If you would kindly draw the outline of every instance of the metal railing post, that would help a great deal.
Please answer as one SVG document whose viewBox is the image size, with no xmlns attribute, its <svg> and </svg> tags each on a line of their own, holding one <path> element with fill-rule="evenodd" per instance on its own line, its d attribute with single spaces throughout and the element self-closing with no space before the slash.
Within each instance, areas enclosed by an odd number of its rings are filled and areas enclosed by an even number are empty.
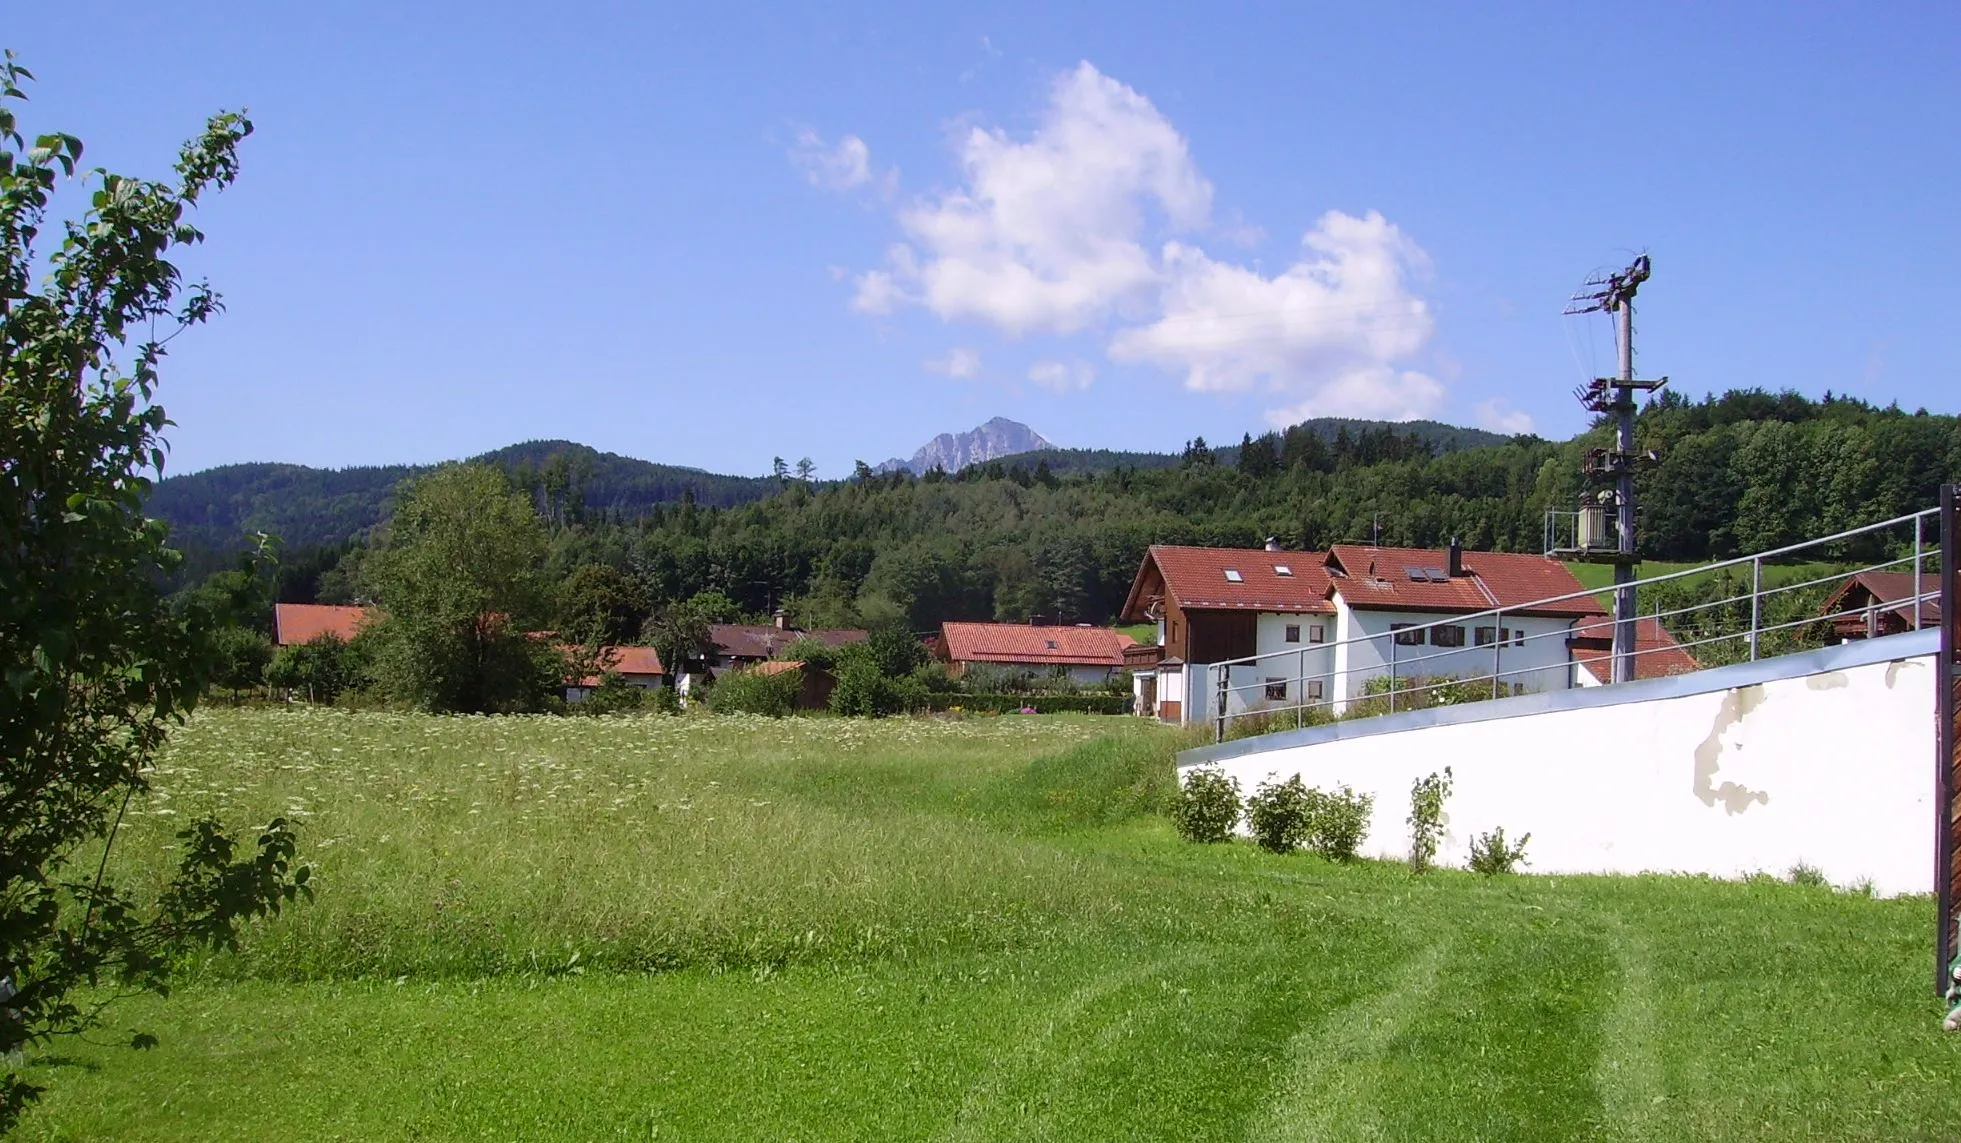
<svg viewBox="0 0 1961 1143">
<path fill-rule="evenodd" d="M 1217 673 L 1218 682 L 1217 689 L 1217 726 L 1215 742 L 1224 742 L 1228 715 L 1228 701 L 1230 664 L 1218 664 L 1213 668 Z"/>
<path fill-rule="evenodd" d="M 1922 593 L 1923 527 L 1924 515 L 1915 515 L 1914 522 L 1913 602 L 1913 628 L 1917 631 L 1922 628 Z"/>
<path fill-rule="evenodd" d="M 1295 698 L 1296 720 L 1297 729 L 1304 728 L 1305 706 L 1307 699 L 1305 649 L 1297 653 L 1297 674 Z"/>
<path fill-rule="evenodd" d="M 1751 624 L 1748 637 L 1750 661 L 1756 661 L 1759 654 L 1759 629 L 1761 625 L 1761 556 L 1752 558 Z"/>
<path fill-rule="evenodd" d="M 1395 713 L 1396 705 L 1397 670 L 1396 666 L 1397 648 L 1396 633 L 1392 630 L 1389 634 L 1389 654 L 1388 658 L 1389 670 L 1389 713 Z"/>
<path fill-rule="evenodd" d="M 1500 680 L 1502 676 L 1502 655 L 1503 641 L 1502 611 L 1493 616 L 1493 649 L 1492 694 L 1493 699 L 1500 697 Z"/>
</svg>

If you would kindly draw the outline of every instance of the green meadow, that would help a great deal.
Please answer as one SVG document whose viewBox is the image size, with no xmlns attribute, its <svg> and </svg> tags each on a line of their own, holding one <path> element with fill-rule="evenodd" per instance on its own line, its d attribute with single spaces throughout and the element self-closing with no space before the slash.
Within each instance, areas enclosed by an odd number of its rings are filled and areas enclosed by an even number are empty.
<svg viewBox="0 0 1961 1143">
<path fill-rule="evenodd" d="M 1928 900 L 1883 900 L 1775 880 L 1409 874 L 1402 866 L 1181 843 L 1164 818 L 1176 735 L 1138 720 L 1069 716 L 952 719 L 452 718 L 313 710 L 204 712 L 176 736 L 111 860 L 137 880 L 161 875 L 177 823 L 205 809 L 243 823 L 283 814 L 300 819 L 319 898 L 249 932 L 239 950 L 192 964 L 172 997 L 120 1002 L 98 1041 L 152 1031 L 161 1045 L 148 1052 L 63 1040 L 30 1069 L 49 1092 L 18 1133 L 29 1140 L 487 1139 L 1074 1140 L 1951 1139 L 1961 1135 L 1960 1039 L 1942 1037 L 1930 985 Z"/>
</svg>

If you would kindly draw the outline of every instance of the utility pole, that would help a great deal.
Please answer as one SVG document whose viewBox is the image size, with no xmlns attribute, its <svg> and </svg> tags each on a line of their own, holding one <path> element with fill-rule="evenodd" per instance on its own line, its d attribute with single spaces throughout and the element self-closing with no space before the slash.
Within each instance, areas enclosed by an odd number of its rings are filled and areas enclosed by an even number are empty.
<svg viewBox="0 0 1961 1143">
<path fill-rule="evenodd" d="M 1613 551 L 1583 551 L 1580 558 L 1613 563 L 1615 584 L 1611 682 L 1631 682 L 1635 674 L 1636 597 L 1634 567 L 1638 561 L 1634 475 L 1637 463 L 1655 463 L 1652 454 L 1637 457 L 1634 451 L 1635 394 L 1661 388 L 1668 380 L 1636 381 L 1633 363 L 1633 298 L 1650 275 L 1650 260 L 1644 253 L 1621 272 L 1589 280 L 1588 287 L 1601 287 L 1595 292 L 1576 295 L 1566 313 L 1612 312 L 1617 319 L 1618 377 L 1596 379 L 1575 394 L 1589 411 L 1614 413 L 1616 420 L 1616 438 L 1613 450 L 1590 450 L 1584 464 L 1588 476 L 1613 479 L 1618 543 Z"/>
</svg>

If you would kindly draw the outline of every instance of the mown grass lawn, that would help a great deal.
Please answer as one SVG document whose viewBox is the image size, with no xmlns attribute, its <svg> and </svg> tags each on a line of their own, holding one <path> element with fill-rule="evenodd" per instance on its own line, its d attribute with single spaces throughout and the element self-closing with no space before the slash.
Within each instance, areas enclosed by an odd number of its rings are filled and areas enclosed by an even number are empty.
<svg viewBox="0 0 1961 1143">
<path fill-rule="evenodd" d="M 1131 720 L 1063 716 L 952 721 L 439 719 L 310 711 L 201 714 L 165 759 L 155 799 L 116 858 L 141 877 L 184 816 L 209 806 L 239 821 L 297 811 L 321 882 L 319 901 L 251 934 L 241 952 L 191 967 L 193 982 L 168 1000 L 123 1004 L 113 1024 L 156 1032 L 163 1046 L 144 1054 L 66 1042 L 32 1071 L 51 1090 L 20 1131 L 26 1139 L 1951 1139 L 1961 1135 L 1957 1042 L 1940 1036 L 1926 961 L 1930 905 L 1772 882 L 1432 874 L 1180 843 L 1157 812 L 1170 782 L 1168 733 Z"/>
</svg>

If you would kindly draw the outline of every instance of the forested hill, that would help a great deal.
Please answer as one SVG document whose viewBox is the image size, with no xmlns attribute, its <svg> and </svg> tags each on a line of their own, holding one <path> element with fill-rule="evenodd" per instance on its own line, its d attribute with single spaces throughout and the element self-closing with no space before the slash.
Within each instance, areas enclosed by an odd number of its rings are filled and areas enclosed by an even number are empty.
<svg viewBox="0 0 1961 1143">
<path fill-rule="evenodd" d="M 1393 422 L 1326 416 L 1302 422 L 1286 430 L 1290 434 L 1312 434 L 1331 447 L 1344 439 L 1359 439 L 1364 433 L 1390 433 L 1405 439 L 1413 437 L 1434 454 L 1505 444 L 1509 438 L 1497 433 L 1432 421 Z M 1218 463 L 1236 466 L 1241 445 L 1207 446 L 1201 437 L 1180 454 L 1075 448 L 1048 448 L 1015 455 L 1011 461 L 1032 469 L 1042 463 L 1058 475 L 1074 473 L 1107 473 L 1120 468 L 1142 469 L 1175 467 L 1199 448 L 1209 448 Z M 1248 433 L 1244 443 L 1252 442 Z"/>
<path fill-rule="evenodd" d="M 431 466 L 395 466 L 322 469 L 290 464 L 256 463 L 225 466 L 165 479 L 151 493 L 147 511 L 171 524 L 174 541 L 192 552 L 236 550 L 252 532 L 263 531 L 278 537 L 288 550 L 336 544 L 359 535 L 383 519 L 390 491 L 401 481 Z M 780 486 L 769 478 L 725 476 L 626 457 L 566 441 L 532 441 L 505 447 L 473 459 L 507 468 L 524 486 L 535 488 L 542 509 L 563 519 L 575 514 L 638 516 L 656 504 L 678 501 L 689 495 L 704 506 L 725 507 L 760 499 Z"/>
<path fill-rule="evenodd" d="M 1391 428 L 1336 433 L 1332 441 L 1299 427 L 1250 440 L 1225 458 L 1197 442 L 1169 467 L 1116 466 L 1103 473 L 1060 473 L 1037 454 L 974 466 L 959 474 L 874 474 L 832 483 L 771 482 L 768 496 L 726 509 L 691 503 L 657 505 L 636 520 L 554 510 L 549 576 L 560 580 L 584 564 L 609 564 L 639 583 L 653 607 L 716 590 L 753 614 L 784 606 L 805 626 L 838 626 L 889 617 L 926 631 L 946 619 L 1108 621 L 1120 606 L 1146 546 L 1156 543 L 1255 546 L 1270 534 L 1297 550 L 1378 536 L 1384 544 L 1440 546 L 1457 536 L 1470 549 L 1541 551 L 1546 508 L 1572 509 L 1586 488 L 1579 473 L 1584 449 L 1608 443 L 1604 426 L 1565 443 L 1520 436 L 1494 446 L 1446 452 Z M 1694 402 L 1666 393 L 1638 418 L 1638 446 L 1661 454 L 1661 464 L 1641 474 L 1643 553 L 1656 559 L 1703 560 L 1767 549 L 1931 506 L 1943 480 L 1961 478 L 1961 420 L 1855 402 L 1747 391 Z M 289 599 L 328 598 L 358 582 L 359 549 L 348 559 L 326 552 L 280 589 Z M 1873 556 L 1871 544 L 1828 554 L 1849 559 Z"/>
</svg>

